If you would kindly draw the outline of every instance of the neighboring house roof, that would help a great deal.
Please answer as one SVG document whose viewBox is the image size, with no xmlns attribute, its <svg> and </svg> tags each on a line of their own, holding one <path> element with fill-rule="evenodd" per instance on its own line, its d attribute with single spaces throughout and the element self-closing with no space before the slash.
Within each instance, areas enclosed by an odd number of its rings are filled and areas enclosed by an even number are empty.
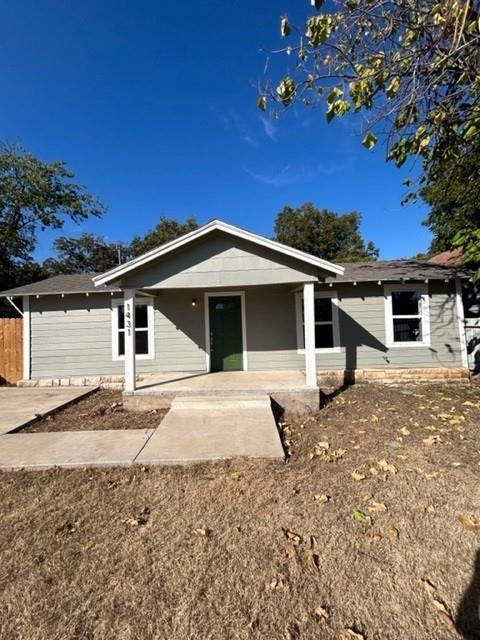
<svg viewBox="0 0 480 640">
<path fill-rule="evenodd" d="M 461 248 L 456 248 L 456 249 L 445 251 L 434 256 L 428 260 L 429 263 L 445 265 L 452 266 L 461 266 L 463 256 Z"/>
<path fill-rule="evenodd" d="M 114 281 L 144 265 L 214 231 L 220 231 L 235 237 L 243 239 L 317 267 L 330 273 L 343 275 L 343 268 L 338 265 L 264 237 L 219 220 L 214 220 L 199 228 L 178 238 L 164 244 L 124 264 L 120 265 L 93 279 L 96 286 L 102 285 Z"/>
<path fill-rule="evenodd" d="M 121 290 L 117 287 L 111 286 L 95 287 L 91 278 L 99 274 L 93 273 L 80 273 L 78 274 L 64 274 L 55 276 L 30 284 L 24 285 L 1 292 L 0 297 L 13 297 L 27 295 L 40 295 L 90 293 L 99 293 L 103 291 L 110 291 L 117 292 Z"/>
<path fill-rule="evenodd" d="M 408 260 L 403 259 L 399 260 L 379 261 L 364 263 L 345 263 L 340 266 L 344 266 L 344 274 L 335 278 L 330 277 L 326 278 L 326 282 L 357 282 L 380 281 L 421 280 L 434 280 L 449 279 L 457 277 L 470 277 L 469 273 L 453 267 L 415 260 Z"/>
</svg>

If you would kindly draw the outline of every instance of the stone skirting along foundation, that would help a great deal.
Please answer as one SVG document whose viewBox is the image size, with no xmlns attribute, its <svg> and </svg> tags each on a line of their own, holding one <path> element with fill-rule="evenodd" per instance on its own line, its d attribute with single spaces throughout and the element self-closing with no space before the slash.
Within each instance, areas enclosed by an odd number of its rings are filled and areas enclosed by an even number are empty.
<svg viewBox="0 0 480 640">
<path fill-rule="evenodd" d="M 344 385 L 372 382 L 382 384 L 388 384 L 405 382 L 418 383 L 447 382 L 469 382 L 470 376 L 468 369 L 459 367 L 455 368 L 431 368 L 371 369 L 341 370 L 318 370 L 317 374 L 318 384 L 321 389 L 328 388 L 337 388 Z M 111 376 L 75 376 L 60 378 L 45 378 L 17 381 L 17 387 L 99 386 L 103 388 L 123 389 L 124 376 L 120 375 Z M 149 379 L 150 375 L 138 375 L 136 381 L 144 381 Z"/>
<path fill-rule="evenodd" d="M 460 367 L 454 368 L 435 368 L 430 368 L 373 369 L 339 370 L 318 370 L 318 383 L 321 389 L 327 391 L 354 384 L 363 383 L 392 384 L 399 383 L 464 383 L 470 381 L 470 373 L 468 369 Z"/>
</svg>

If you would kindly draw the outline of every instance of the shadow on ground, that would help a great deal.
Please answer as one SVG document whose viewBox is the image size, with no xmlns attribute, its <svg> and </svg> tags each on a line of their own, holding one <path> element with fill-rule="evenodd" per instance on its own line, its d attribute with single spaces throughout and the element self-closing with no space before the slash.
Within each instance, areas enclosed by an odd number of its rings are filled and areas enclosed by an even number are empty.
<svg viewBox="0 0 480 640">
<path fill-rule="evenodd" d="M 480 640 L 480 548 L 476 553 L 474 568 L 470 583 L 464 594 L 458 609 L 456 621 L 456 626 L 459 633 L 467 640 Z"/>
</svg>

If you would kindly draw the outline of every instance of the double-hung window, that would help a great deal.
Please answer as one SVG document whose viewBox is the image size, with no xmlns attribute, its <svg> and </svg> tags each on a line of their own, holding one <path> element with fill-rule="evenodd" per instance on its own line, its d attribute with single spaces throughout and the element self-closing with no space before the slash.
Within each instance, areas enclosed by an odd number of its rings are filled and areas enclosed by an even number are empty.
<svg viewBox="0 0 480 640">
<path fill-rule="evenodd" d="M 137 359 L 150 359 L 154 358 L 154 316 L 153 301 L 149 299 L 139 299 L 135 301 L 135 347 Z M 112 351 L 114 360 L 124 359 L 125 355 L 125 318 L 124 305 L 123 300 L 113 301 L 112 314 Z"/>
<path fill-rule="evenodd" d="M 385 292 L 386 345 L 390 347 L 421 346 L 428 346 L 430 342 L 429 303 L 427 284 L 404 284 L 402 285 L 385 285 Z"/>
<path fill-rule="evenodd" d="M 315 348 L 317 352 L 328 351 L 340 351 L 340 346 L 338 312 L 338 301 L 336 292 L 331 291 L 327 292 L 316 292 L 314 302 L 315 324 Z M 300 352 L 304 350 L 305 341 L 303 297 L 302 293 L 296 293 L 296 300 L 297 330 L 297 345 Z"/>
</svg>

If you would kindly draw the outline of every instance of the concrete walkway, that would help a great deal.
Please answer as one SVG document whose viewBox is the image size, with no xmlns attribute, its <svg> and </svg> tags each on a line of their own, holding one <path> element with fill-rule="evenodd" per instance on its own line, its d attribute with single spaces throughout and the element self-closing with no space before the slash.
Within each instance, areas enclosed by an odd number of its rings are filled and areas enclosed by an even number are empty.
<svg viewBox="0 0 480 640">
<path fill-rule="evenodd" d="M 129 430 L 118 430 L 34 433 L 7 434 L 0 437 L 0 469 L 9 470 L 22 468 L 27 469 L 44 469 L 54 467 L 73 468 L 71 467 L 120 466 L 132 464 L 155 430 L 133 429 Z"/>
<path fill-rule="evenodd" d="M 94 387 L 66 387 L 62 388 L 42 387 L 30 388 L 0 387 L 0 435 L 6 434 L 34 421 L 40 415 L 45 415 L 66 405 L 94 391 Z"/>
<path fill-rule="evenodd" d="M 174 400 L 170 410 L 135 461 L 144 464 L 180 464 L 225 459 L 244 456 L 257 458 L 284 459 L 284 453 L 275 421 L 271 410 L 269 397 L 265 394 L 246 398 L 242 396 L 218 397 L 214 396 L 180 397 Z"/>
<path fill-rule="evenodd" d="M 249 457 L 284 460 L 284 454 L 276 424 L 271 410 L 269 397 L 264 394 L 251 397 L 221 396 L 180 397 L 174 400 L 170 410 L 157 428 L 145 430 L 141 429 L 28 433 L 13 433 L 0 436 L 0 469 L 44 469 L 54 467 L 78 467 L 141 464 L 183 464 L 224 459 L 243 456 Z M 132 421 L 136 418 L 132 412 Z"/>
</svg>

